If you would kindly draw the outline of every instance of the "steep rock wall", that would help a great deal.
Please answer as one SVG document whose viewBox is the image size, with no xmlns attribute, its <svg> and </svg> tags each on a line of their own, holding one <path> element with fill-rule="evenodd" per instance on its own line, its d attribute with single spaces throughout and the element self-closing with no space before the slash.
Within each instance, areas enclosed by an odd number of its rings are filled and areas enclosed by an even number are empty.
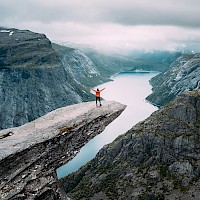
<svg viewBox="0 0 200 200">
<path fill-rule="evenodd" d="M 63 56 L 54 50 L 50 41 L 45 35 L 32 32 L 27 30 L 5 29 L 0 28 L 0 130 L 7 128 L 16 127 L 31 121 L 57 108 L 85 101 L 91 100 L 92 96 L 89 92 L 89 87 L 85 85 L 86 81 L 89 85 L 89 81 L 95 77 L 97 81 L 99 79 L 95 76 L 99 73 L 86 57 L 80 53 L 71 54 L 70 51 L 65 51 L 65 59 L 64 61 Z M 85 75 L 87 74 L 88 76 L 93 75 L 89 80 Z M 78 75 L 77 71 L 81 71 Z M 76 83 L 78 79 L 80 82 Z"/>
<path fill-rule="evenodd" d="M 112 143 L 102 148 L 94 159 L 89 163 L 78 171 L 61 180 L 61 182 L 70 200 L 116 200 L 142 200 L 140 199 L 150 200 L 154 199 L 161 200 L 174 200 L 178 199 L 185 200 L 199 200 L 200 194 L 200 91 L 193 91 L 182 94 L 169 104 L 154 113 L 148 118 L 135 126 L 125 134 L 118 138 Z"/>
<path fill-rule="evenodd" d="M 197 54 L 185 55 L 180 56 L 176 61 L 171 64 L 170 69 L 165 72 L 160 74 L 153 78 L 150 81 L 153 87 L 153 91 L 152 94 L 147 97 L 147 100 L 157 105 L 162 106 L 172 100 L 178 95 L 182 94 L 183 92 L 195 90 L 200 88 L 200 55 L 198 52 Z"/>
</svg>

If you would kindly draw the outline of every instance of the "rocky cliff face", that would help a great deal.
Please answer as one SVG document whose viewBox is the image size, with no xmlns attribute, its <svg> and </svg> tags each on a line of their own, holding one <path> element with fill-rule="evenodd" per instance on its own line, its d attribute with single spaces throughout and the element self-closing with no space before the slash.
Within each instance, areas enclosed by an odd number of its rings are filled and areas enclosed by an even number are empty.
<svg viewBox="0 0 200 200">
<path fill-rule="evenodd" d="M 104 74 L 100 73 L 96 66 L 94 64 L 84 53 L 77 49 L 70 48 L 65 46 L 61 46 L 53 43 L 53 47 L 60 57 L 64 67 L 71 80 L 70 80 L 73 85 L 76 85 L 84 91 L 88 91 L 89 92 L 91 86 L 95 86 L 104 82 L 108 80 Z"/>
<path fill-rule="evenodd" d="M 165 72 L 158 75 L 151 80 L 151 83 L 153 87 L 153 93 L 149 96 L 147 98 L 149 101 L 157 105 L 162 106 L 164 105 L 173 99 L 178 95 L 186 91 L 189 91 L 200 88 L 200 55 L 199 53 L 197 54 L 180 56 L 171 66 L 169 70 Z"/>
<path fill-rule="evenodd" d="M 68 199 L 58 184 L 55 170 L 59 167 L 73 158 L 79 151 L 81 147 L 95 136 L 103 131 L 105 127 L 121 113 L 125 109 L 124 105 L 114 102 L 110 102 L 104 101 L 102 107 L 96 107 L 95 102 L 91 102 L 74 105 L 58 109 L 49 113 L 48 114 L 22 126 L 15 128 L 7 129 L 0 131 L 0 200 L 21 200 L 25 199 L 29 200 L 33 199 L 42 200 L 47 200 Z"/>
<path fill-rule="evenodd" d="M 182 94 L 172 102 L 154 113 L 144 121 L 138 124 L 125 134 L 115 140 L 112 144 L 108 145 L 101 149 L 96 158 L 90 162 L 79 171 L 61 180 L 64 189 L 68 195 L 69 199 L 98 200 L 102 199 L 107 200 L 139 200 L 143 199 L 147 200 L 158 199 L 173 200 L 177 199 L 188 200 L 198 200 L 200 195 L 200 91 L 193 91 Z"/>
<path fill-rule="evenodd" d="M 14 29 L 1 29 L 0 30 L 0 130 L 11 127 L 18 126 L 31 121 L 57 108 L 76 103 L 91 100 L 92 96 L 89 92 L 89 87 L 84 86 L 85 82 L 88 81 L 94 77 L 98 78 L 99 72 L 90 64 L 88 59 L 79 52 L 74 57 L 70 52 L 65 51 L 63 56 L 53 49 L 51 43 L 44 34 L 40 34 L 29 31 L 25 31 Z M 89 80 L 88 76 L 91 76 Z"/>
</svg>

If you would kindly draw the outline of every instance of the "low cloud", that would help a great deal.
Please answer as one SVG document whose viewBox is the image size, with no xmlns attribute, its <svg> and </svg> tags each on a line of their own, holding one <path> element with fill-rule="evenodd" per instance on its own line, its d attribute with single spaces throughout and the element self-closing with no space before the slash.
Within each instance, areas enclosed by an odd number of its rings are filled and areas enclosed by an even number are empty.
<svg viewBox="0 0 200 200">
<path fill-rule="evenodd" d="M 90 43 L 94 45 L 112 47 L 125 48 L 166 48 L 171 49 L 175 46 L 190 41 L 195 41 L 199 44 L 200 32 L 200 0 L 178 0 L 174 1 L 170 0 L 165 1 L 147 0 L 96 0 L 98 1 L 90 0 L 50 0 L 46 1 L 36 0 L 20 0 L 16 1 L 10 0 L 0 1 L 0 12 L 1 26 L 8 26 L 23 29 L 29 29 L 33 31 L 42 32 L 46 34 L 50 39 L 60 41 L 69 41 L 77 43 L 86 44 Z"/>
<path fill-rule="evenodd" d="M 56 0 L 58 1 L 50 0 L 46 1 L 34 0 L 21 0 L 15 1 L 11 0 L 1 1 L 0 6 L 1 10 L 0 15 L 1 20 L 7 20 L 5 19 L 24 21 L 39 21 L 44 23 L 48 22 L 61 21 L 84 23 L 114 23 L 124 25 L 168 25 L 200 27 L 200 1 L 196 0 L 178 0 L 174 1 L 170 0 L 165 1 L 147 0 L 109 0 L 111 1 L 99 0 L 95 1 L 91 0 Z"/>
</svg>

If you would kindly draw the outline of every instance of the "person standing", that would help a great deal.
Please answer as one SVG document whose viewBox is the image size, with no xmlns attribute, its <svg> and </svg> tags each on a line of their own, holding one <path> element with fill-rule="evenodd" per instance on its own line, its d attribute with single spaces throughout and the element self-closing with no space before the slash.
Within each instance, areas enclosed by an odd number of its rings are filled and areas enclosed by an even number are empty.
<svg viewBox="0 0 200 200">
<path fill-rule="evenodd" d="M 92 88 L 91 89 L 95 92 L 96 96 L 96 107 L 98 103 L 98 100 L 101 107 L 102 106 L 101 101 L 100 93 L 105 89 L 106 88 L 104 88 L 100 90 L 97 88 L 97 90 L 96 90 Z"/>
</svg>

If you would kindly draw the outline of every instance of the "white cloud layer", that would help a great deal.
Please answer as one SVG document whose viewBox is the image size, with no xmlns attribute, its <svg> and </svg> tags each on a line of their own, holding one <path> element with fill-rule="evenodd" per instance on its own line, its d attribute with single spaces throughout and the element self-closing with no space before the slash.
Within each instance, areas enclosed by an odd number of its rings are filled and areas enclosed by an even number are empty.
<svg viewBox="0 0 200 200">
<path fill-rule="evenodd" d="M 153 0 L 95 0 L 33 0 L 7 0 L 0 2 L 0 12 L 1 26 L 13 27 L 23 29 L 29 29 L 33 31 L 42 32 L 46 34 L 51 40 L 63 41 L 67 41 L 84 44 L 91 44 L 103 48 L 121 48 L 160 49 L 172 49 L 178 46 L 188 45 L 190 42 L 195 45 L 199 45 L 200 39 L 200 0 L 165 0 L 161 1 Z"/>
</svg>

